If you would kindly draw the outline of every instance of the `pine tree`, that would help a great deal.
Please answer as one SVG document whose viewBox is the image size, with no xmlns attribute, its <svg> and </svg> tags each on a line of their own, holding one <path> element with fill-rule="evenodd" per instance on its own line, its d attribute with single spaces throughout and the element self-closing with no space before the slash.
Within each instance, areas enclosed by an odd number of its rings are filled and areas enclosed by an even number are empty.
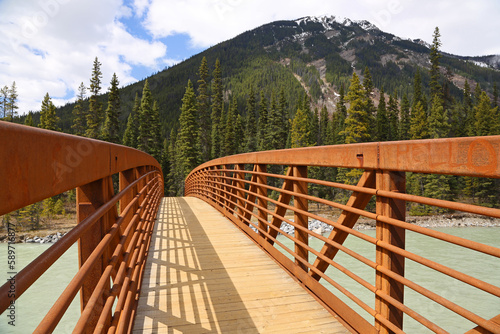
<svg viewBox="0 0 500 334">
<path fill-rule="evenodd" d="M 400 117 L 399 113 L 397 92 L 394 92 L 394 94 L 390 95 L 388 104 L 387 108 L 388 128 L 389 129 L 388 134 L 388 140 L 394 141 L 399 139 L 399 121 Z"/>
<path fill-rule="evenodd" d="M 410 127 L 410 139 L 424 139 L 429 138 L 428 128 L 427 121 L 427 115 L 421 102 L 418 102 L 416 106 L 412 110 L 411 114 Z"/>
<path fill-rule="evenodd" d="M 494 107 L 498 107 L 499 105 L 499 95 L 497 83 L 495 82 L 493 85 L 493 97 L 492 106 Z"/>
<path fill-rule="evenodd" d="M 211 115 L 212 129 L 211 135 L 212 147 L 212 153 L 211 151 L 212 158 L 216 158 L 220 157 L 221 151 L 221 141 L 220 124 L 219 124 L 223 108 L 223 98 L 222 75 L 219 58 L 217 59 L 215 65 L 213 73 L 212 92 L 212 111 Z"/>
<path fill-rule="evenodd" d="M 197 108 L 196 96 L 191 82 L 189 79 L 182 102 L 181 113 L 179 119 L 179 131 L 177 139 L 177 152 L 176 152 L 180 173 L 183 179 L 188 175 L 190 171 L 196 167 L 199 163 L 200 155 L 198 137 Z"/>
<path fill-rule="evenodd" d="M 366 112 L 370 128 L 369 132 L 372 138 L 376 137 L 376 122 L 375 117 L 376 109 L 374 104 L 372 98 L 374 87 L 371 75 L 368 67 L 365 67 L 364 74 L 363 85 L 365 96 L 365 102 L 364 100 Z"/>
<path fill-rule="evenodd" d="M 421 103 L 421 107 L 423 107 L 425 112 L 427 109 L 425 98 L 422 91 L 422 83 L 421 76 L 419 68 L 418 67 L 414 78 L 413 93 L 413 97 L 412 110 L 414 110 L 419 102 Z"/>
<path fill-rule="evenodd" d="M 140 100 L 137 93 L 136 94 L 133 108 L 128 117 L 127 124 L 124 134 L 123 139 L 123 144 L 130 147 L 137 148 L 138 146 L 139 127 L 138 124 L 139 120 L 140 104 Z"/>
<path fill-rule="evenodd" d="M 31 126 L 33 127 L 34 126 L 33 117 L 33 113 L 31 110 L 26 117 L 25 122 L 24 120 L 24 125 Z"/>
<path fill-rule="evenodd" d="M 20 209 L 19 214 L 18 220 L 27 225 L 29 230 L 38 230 L 41 226 L 41 213 L 42 211 L 41 206 L 41 202 L 37 202 Z"/>
<path fill-rule="evenodd" d="M 401 106 L 401 113 L 399 131 L 400 136 L 399 136 L 401 140 L 409 140 L 410 138 L 410 104 L 408 98 L 406 94 L 404 94 L 402 99 Z"/>
<path fill-rule="evenodd" d="M 279 141 L 281 144 L 279 148 L 286 148 L 286 144 L 289 131 L 289 119 L 288 104 L 285 97 L 285 92 L 283 86 L 280 91 L 278 102 L 278 113 L 281 119 L 281 123 L 279 135 Z"/>
<path fill-rule="evenodd" d="M 439 60 L 441 57 L 440 49 L 441 43 L 440 39 L 441 35 L 437 26 L 434 31 L 433 38 L 433 42 L 430 51 L 430 60 L 431 64 L 430 73 L 430 89 L 432 98 L 437 94 L 442 94 L 440 82 Z"/>
<path fill-rule="evenodd" d="M 330 122 L 329 121 L 328 112 L 326 106 L 323 106 L 320 113 L 319 127 L 319 131 L 318 144 L 320 146 L 329 144 L 328 133 L 328 126 Z"/>
<path fill-rule="evenodd" d="M 75 106 L 73 110 L 73 123 L 72 128 L 75 135 L 81 136 L 85 136 L 87 117 L 87 112 L 85 108 L 84 101 L 86 97 L 86 88 L 82 82 L 79 87 L 77 96 L 77 100 Z"/>
<path fill-rule="evenodd" d="M 273 90 L 271 97 L 271 102 L 268 114 L 267 133 L 267 137 L 266 141 L 268 141 L 269 145 L 267 149 L 272 150 L 281 149 L 285 148 L 286 142 L 283 135 L 283 113 L 278 105 Z"/>
<path fill-rule="evenodd" d="M 108 106 L 106 110 L 106 115 L 102 132 L 102 139 L 109 142 L 116 143 L 120 143 L 119 132 L 119 123 L 118 118 L 121 113 L 121 102 L 118 88 L 119 82 L 117 78 L 116 73 L 114 73 L 110 85 L 108 99 Z"/>
<path fill-rule="evenodd" d="M 153 103 L 151 122 L 151 135 L 152 139 L 151 154 L 157 161 L 160 161 L 162 152 L 162 139 L 160 119 L 159 109 L 158 102 L 155 100 Z"/>
<path fill-rule="evenodd" d="M 347 112 L 347 117 L 345 121 L 345 130 L 340 133 L 345 135 L 345 143 L 354 143 L 367 142 L 371 140 L 370 130 L 369 117 L 366 111 L 365 104 L 365 96 L 363 88 L 360 83 L 359 78 L 354 71 L 346 100 L 351 104 Z"/>
<path fill-rule="evenodd" d="M 168 194 L 169 185 L 168 176 L 169 175 L 171 170 L 170 159 L 169 143 L 166 137 L 163 142 L 163 148 L 160 162 L 161 166 L 164 176 L 164 196 L 167 196 Z"/>
<path fill-rule="evenodd" d="M 90 91 L 91 95 L 89 101 L 89 108 L 87 116 L 87 122 L 86 137 L 97 139 L 99 138 L 101 132 L 100 129 L 102 121 L 102 108 L 101 104 L 97 99 L 100 92 L 101 87 L 101 83 L 102 73 L 100 69 L 101 64 L 96 56 L 93 65 L 92 76 L 90 82 Z"/>
<path fill-rule="evenodd" d="M 210 160 L 211 154 L 211 146 L 212 142 L 211 133 L 212 129 L 211 125 L 210 102 L 208 87 L 208 79 L 209 81 L 207 59 L 203 57 L 198 73 L 198 82 L 197 108 L 198 112 L 199 134 L 200 138 L 199 138 L 202 162 Z"/>
<path fill-rule="evenodd" d="M 443 138 L 448 137 L 450 126 L 448 120 L 448 116 L 446 111 L 443 106 L 443 102 L 439 94 L 435 94 L 433 98 L 429 117 L 428 118 L 428 129 L 430 138 L 436 139 L 437 138 Z"/>
<path fill-rule="evenodd" d="M 52 102 L 50 97 L 47 92 L 42 103 L 40 114 L 40 122 L 39 127 L 44 129 L 56 131 L 60 130 L 57 125 L 60 117 L 56 116 L 55 109 L 56 109 Z"/>
<path fill-rule="evenodd" d="M 256 111 L 256 107 L 255 94 L 253 88 L 251 86 L 247 103 L 246 112 L 247 119 L 246 120 L 245 143 L 245 152 L 253 152 L 257 150 L 257 138 L 256 117 L 255 113 Z"/>
<path fill-rule="evenodd" d="M 381 87 L 380 94 L 380 99 L 377 110 L 376 121 L 376 126 L 377 140 L 381 141 L 385 141 L 389 140 L 389 132 L 387 112 L 384 91 Z"/>
<path fill-rule="evenodd" d="M 149 88 L 149 84 L 147 79 L 146 79 L 143 90 L 139 112 L 139 130 L 137 143 L 138 149 L 143 151 L 149 154 L 153 153 L 155 145 L 154 141 L 152 128 L 153 124 L 153 101 L 151 92 Z"/>
<path fill-rule="evenodd" d="M 225 121 L 225 129 L 223 145 L 223 156 L 233 155 L 237 152 L 238 146 L 238 140 L 236 136 L 236 122 L 238 114 L 237 106 L 237 102 L 235 97 L 233 97 L 233 101 L 228 109 L 227 117 Z"/>
<path fill-rule="evenodd" d="M 491 106 L 491 102 L 487 94 L 483 91 L 480 96 L 478 103 L 474 104 L 473 110 L 475 117 L 475 121 L 474 125 L 475 131 L 474 135 L 479 136 L 495 135 L 499 134 L 499 121 L 497 113 L 498 107 L 492 108 Z"/>
<path fill-rule="evenodd" d="M 9 117 L 11 122 L 13 122 L 15 117 L 17 117 L 18 113 L 17 111 L 19 107 L 18 108 L 17 101 L 18 95 L 15 80 L 8 92 L 8 101 Z"/>
<path fill-rule="evenodd" d="M 333 128 L 334 128 L 333 140 L 332 144 L 345 144 L 345 133 L 343 132 L 345 128 L 345 121 L 347 117 L 347 109 L 345 105 L 345 95 L 344 86 L 342 85 L 339 91 L 339 99 L 336 105 L 336 109 L 335 120 Z"/>
<path fill-rule="evenodd" d="M 266 141 L 267 137 L 268 110 L 267 100 L 264 95 L 263 91 L 260 92 L 259 115 L 257 129 L 258 150 L 263 151 L 268 149 L 268 142 Z"/>
<path fill-rule="evenodd" d="M 310 141 L 310 122 L 308 121 L 308 117 L 306 113 L 300 109 L 298 109 L 292 122 L 291 129 L 291 148 L 305 147 L 312 146 L 312 144 Z"/>
<path fill-rule="evenodd" d="M 3 116 L 2 117 L 5 121 L 7 118 L 8 112 L 8 108 L 9 98 L 8 100 L 9 94 L 9 87 L 7 86 L 5 86 L 0 89 L 0 109 Z"/>
<path fill-rule="evenodd" d="M 311 137 L 311 142 L 312 142 L 314 146 L 318 146 L 319 138 L 319 126 L 320 128 L 319 121 L 319 112 L 317 108 L 315 108 L 313 113 L 311 113 L 310 121 Z"/>
</svg>

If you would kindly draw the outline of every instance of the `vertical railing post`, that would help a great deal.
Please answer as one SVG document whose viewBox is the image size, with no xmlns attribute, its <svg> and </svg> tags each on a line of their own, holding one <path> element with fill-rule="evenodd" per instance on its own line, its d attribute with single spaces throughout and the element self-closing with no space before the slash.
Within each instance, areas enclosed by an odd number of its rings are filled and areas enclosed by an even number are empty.
<svg viewBox="0 0 500 334">
<path fill-rule="evenodd" d="M 304 181 L 300 181 L 294 180 L 293 185 L 293 192 L 299 195 L 308 195 L 308 183 Z M 294 196 L 294 206 L 297 210 L 308 211 L 308 200 L 298 196 Z M 294 214 L 294 222 L 298 225 L 308 229 L 308 217 L 302 213 L 296 212 Z M 293 177 L 307 178 L 308 171 L 306 166 L 293 166 Z M 297 242 L 295 242 L 295 252 L 299 257 L 308 261 L 308 250 Z M 295 228 L 295 238 L 306 245 L 308 245 L 308 233 L 297 228 Z M 296 257 L 295 263 L 300 267 L 307 272 L 308 268 L 305 264 L 301 262 Z"/>
<path fill-rule="evenodd" d="M 77 188 L 77 221 L 79 223 L 89 216 L 110 199 L 113 195 L 110 191 L 109 182 L 112 182 L 110 177 L 101 179 Z M 107 213 L 90 229 L 82 235 L 78 242 L 79 266 L 82 266 L 95 248 L 99 243 L 109 227 L 110 221 Z M 103 255 L 96 263 L 84 280 L 80 293 L 81 309 L 83 311 L 94 290 L 105 267 L 108 259 Z M 93 331 L 97 323 L 105 301 L 102 295 L 95 305 L 94 310 L 87 324 L 87 332 L 89 333 Z M 109 324 L 111 317 L 111 313 L 109 313 L 107 322 Z M 109 281 L 105 289 L 110 289 Z"/>
<path fill-rule="evenodd" d="M 236 196 L 238 197 L 236 201 L 237 203 L 237 213 L 240 220 L 243 215 L 243 209 L 245 205 L 245 203 L 243 199 L 245 195 L 244 189 L 245 185 L 244 179 L 245 181 L 244 164 L 238 164 L 236 165 L 235 166 L 235 178 L 238 180 L 234 182 L 235 187 L 237 188 L 236 192 Z"/>
<path fill-rule="evenodd" d="M 377 171 L 376 182 L 376 186 L 377 190 L 384 190 L 404 193 L 406 190 L 406 184 L 405 173 L 401 172 Z M 376 233 L 377 239 L 403 249 L 405 248 L 405 229 L 381 222 L 377 218 L 376 225 Z M 376 196 L 376 210 L 377 216 L 383 216 L 405 221 L 405 201 Z M 378 265 L 394 272 L 404 277 L 404 257 L 377 246 L 376 249 L 376 261 Z M 402 303 L 404 299 L 404 285 L 388 277 L 377 270 L 376 273 L 376 288 L 382 293 L 388 295 Z M 376 312 L 391 322 L 399 328 L 403 330 L 403 312 L 396 308 L 379 296 L 376 296 L 376 302 L 375 306 Z M 392 332 L 376 320 L 376 327 L 379 333 L 392 333 Z"/>
<path fill-rule="evenodd" d="M 257 199 L 258 212 L 259 222 L 259 228 L 264 231 L 268 232 L 268 227 L 263 221 L 262 223 L 261 219 L 267 222 L 268 216 L 267 212 L 263 210 L 267 208 L 267 189 L 259 185 L 268 185 L 267 184 L 267 176 L 263 175 L 257 175 L 256 180 L 258 184 L 256 191 L 258 196 Z M 255 170 L 259 173 L 267 173 L 267 165 L 257 164 Z M 265 235 L 261 232 L 258 233 L 265 239 Z"/>
</svg>

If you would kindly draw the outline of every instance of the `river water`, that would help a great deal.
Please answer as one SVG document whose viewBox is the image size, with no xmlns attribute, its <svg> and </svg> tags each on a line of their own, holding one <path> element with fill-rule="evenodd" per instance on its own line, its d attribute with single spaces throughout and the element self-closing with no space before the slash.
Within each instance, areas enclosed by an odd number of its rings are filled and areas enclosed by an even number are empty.
<svg viewBox="0 0 500 334">
<path fill-rule="evenodd" d="M 75 274 L 78 267 L 77 248 L 74 244 L 45 275 L 16 302 L 15 327 L 9 325 L 6 312 L 0 316 L 0 333 L 31 333 Z M 407 232 L 406 249 L 412 252 L 500 287 L 500 260 L 429 238 L 412 232 Z M 488 320 L 500 313 L 500 299 L 473 288 L 407 260 L 405 268 L 405 276 L 411 280 L 469 310 Z M 462 333 L 474 327 L 473 324 L 423 297 L 415 293 L 411 289 L 405 288 L 405 304 L 451 333 Z M 438 230 L 451 234 L 494 246 L 500 247 L 500 228 L 468 227 L 466 228 L 443 228 Z M 375 307 L 373 294 L 335 269 L 329 269 L 328 274 L 371 307 Z M 18 271 L 48 247 L 50 245 L 30 244 L 16 244 L 16 270 Z M 372 269 L 340 252 L 336 258 L 338 262 L 373 285 L 376 278 Z M 71 333 L 79 314 L 79 297 L 78 294 L 54 333 Z M 371 260 L 375 260 L 375 246 L 350 235 L 344 245 Z M 405 317 L 404 330 L 408 333 L 430 333 L 430 331 L 409 317 Z M 0 244 L 0 277 L 4 283 L 7 278 L 7 244 Z M 359 307 L 346 298 L 334 288 L 330 287 L 333 292 L 371 322 L 372 318 Z M 322 246 L 316 239 L 310 239 L 311 246 L 318 250 Z M 376 231 L 368 230 L 363 232 L 374 237 Z M 291 246 L 284 237 L 279 237 L 281 241 Z"/>
</svg>

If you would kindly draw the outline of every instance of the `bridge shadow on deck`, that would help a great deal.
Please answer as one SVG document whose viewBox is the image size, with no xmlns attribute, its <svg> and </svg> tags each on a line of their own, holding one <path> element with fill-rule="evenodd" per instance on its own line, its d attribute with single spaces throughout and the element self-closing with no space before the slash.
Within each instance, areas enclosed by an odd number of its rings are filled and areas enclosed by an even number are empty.
<svg viewBox="0 0 500 334">
<path fill-rule="evenodd" d="M 133 333 L 217 333 L 224 332 L 257 333 L 258 331 L 239 294 L 205 230 L 185 199 L 181 198 L 164 198 L 157 217 L 158 221 L 154 230 L 143 282 Z M 230 247 L 231 239 L 228 234 L 227 247 Z"/>
</svg>

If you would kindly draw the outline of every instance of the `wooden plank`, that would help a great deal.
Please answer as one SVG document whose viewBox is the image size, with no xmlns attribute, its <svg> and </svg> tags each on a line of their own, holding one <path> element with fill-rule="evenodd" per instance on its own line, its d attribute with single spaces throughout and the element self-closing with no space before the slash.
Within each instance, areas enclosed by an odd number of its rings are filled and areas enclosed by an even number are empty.
<svg viewBox="0 0 500 334">
<path fill-rule="evenodd" d="M 207 203 L 195 198 L 165 198 L 159 213 L 146 266 L 133 333 L 215 333 L 236 332 L 297 333 L 302 332 L 349 333 L 346 329 L 319 303 L 240 230 Z"/>
</svg>

